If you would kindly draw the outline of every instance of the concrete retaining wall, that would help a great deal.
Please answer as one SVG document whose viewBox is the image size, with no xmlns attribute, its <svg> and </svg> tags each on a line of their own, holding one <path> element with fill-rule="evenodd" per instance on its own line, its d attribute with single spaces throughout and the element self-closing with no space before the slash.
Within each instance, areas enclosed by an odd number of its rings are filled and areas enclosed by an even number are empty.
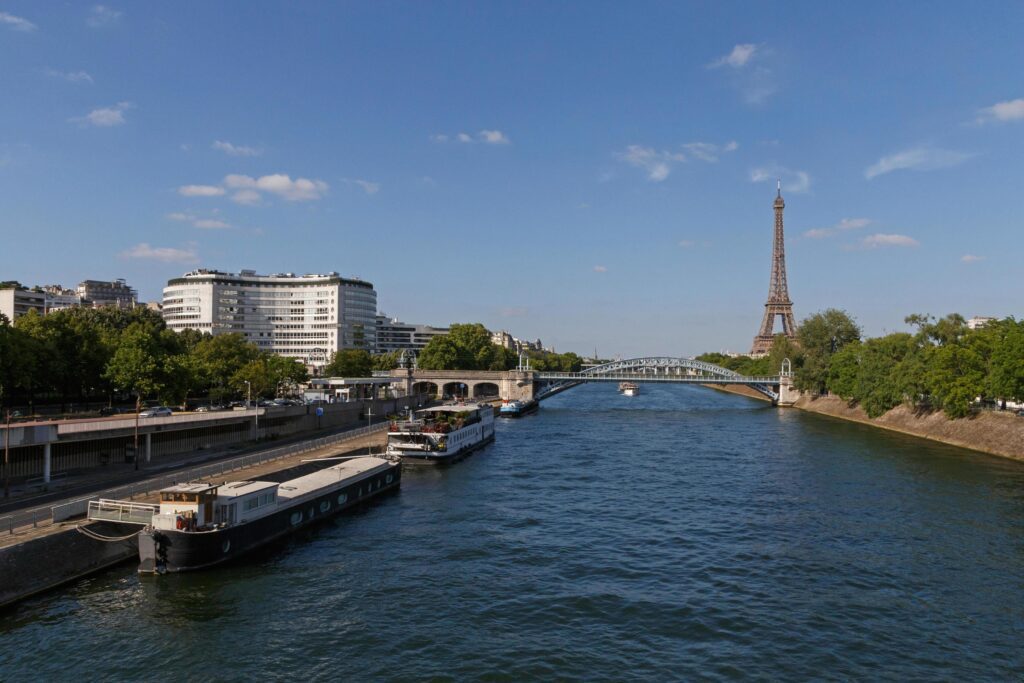
<svg viewBox="0 0 1024 683">
<path fill-rule="evenodd" d="M 103 569 L 138 557 L 136 538 L 117 542 L 103 542 L 87 537 L 72 527 L 65 531 L 40 537 L 0 549 L 0 608 L 36 594 Z M 104 536 L 121 537 L 138 531 L 140 526 L 102 522 L 89 524 L 88 528 Z"/>
</svg>

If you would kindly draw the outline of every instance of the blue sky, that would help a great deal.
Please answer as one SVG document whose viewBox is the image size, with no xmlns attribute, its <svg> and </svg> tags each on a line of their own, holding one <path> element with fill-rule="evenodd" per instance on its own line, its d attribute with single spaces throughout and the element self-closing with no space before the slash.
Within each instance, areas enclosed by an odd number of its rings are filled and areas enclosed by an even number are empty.
<svg viewBox="0 0 1024 683">
<path fill-rule="evenodd" d="M 832 305 L 849 311 L 871 335 L 897 330 L 908 313 L 1021 316 L 1024 128 L 1024 4 L 998 1 L 979 10 L 959 3 L 239 3 L 107 4 L 0 2 L 0 279 L 72 285 L 85 278 L 127 278 L 146 300 L 157 300 L 167 279 L 196 267 L 267 272 L 340 272 L 374 282 L 382 311 L 411 322 L 477 321 L 568 350 L 625 356 L 749 349 L 768 290 L 775 177 L 784 183 L 790 291 L 797 319 Z"/>
</svg>

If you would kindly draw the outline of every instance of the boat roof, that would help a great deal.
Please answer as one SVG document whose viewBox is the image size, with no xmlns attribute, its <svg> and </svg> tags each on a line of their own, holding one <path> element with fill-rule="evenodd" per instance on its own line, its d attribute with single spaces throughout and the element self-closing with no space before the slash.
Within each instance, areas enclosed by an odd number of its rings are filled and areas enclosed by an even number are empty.
<svg viewBox="0 0 1024 683">
<path fill-rule="evenodd" d="M 366 474 L 385 469 L 391 465 L 389 461 L 378 457 L 366 456 L 352 459 L 294 479 L 283 482 L 278 485 L 278 499 L 296 499 L 315 492 L 330 485 L 350 479 L 354 479 Z"/>
<path fill-rule="evenodd" d="M 209 491 L 217 488 L 221 485 L 202 482 L 191 482 L 187 483 L 181 483 L 159 490 L 162 492 L 189 493 L 200 493 Z"/>
<path fill-rule="evenodd" d="M 482 407 L 482 404 L 476 403 L 467 403 L 465 404 L 449 404 L 425 408 L 417 411 L 417 413 L 437 413 L 444 412 L 453 413 L 466 412 L 478 409 Z"/>
<path fill-rule="evenodd" d="M 276 482 L 260 481 L 236 481 L 229 482 L 221 486 L 218 492 L 218 498 L 234 498 L 273 488 L 275 489 L 280 485 Z"/>
</svg>

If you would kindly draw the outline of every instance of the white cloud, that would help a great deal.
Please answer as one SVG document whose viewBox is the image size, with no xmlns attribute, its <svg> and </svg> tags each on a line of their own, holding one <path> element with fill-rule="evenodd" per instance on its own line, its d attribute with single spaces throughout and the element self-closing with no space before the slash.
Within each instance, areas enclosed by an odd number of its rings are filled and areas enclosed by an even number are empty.
<svg viewBox="0 0 1024 683">
<path fill-rule="evenodd" d="M 110 127 L 122 125 L 126 122 L 124 112 L 135 107 L 131 102 L 120 102 L 110 107 L 103 107 L 95 109 L 85 116 L 69 119 L 69 121 L 78 123 L 83 126 Z"/>
<path fill-rule="evenodd" d="M 909 236 L 898 234 L 884 234 L 880 233 L 867 236 L 860 242 L 862 247 L 870 249 L 889 246 L 910 247 L 914 247 L 919 246 L 919 242 Z"/>
<path fill-rule="evenodd" d="M 758 45 L 752 44 L 737 44 L 728 55 L 722 57 L 708 65 L 709 68 L 715 68 L 723 66 L 729 66 L 733 68 L 742 68 L 752 59 L 759 49 Z"/>
<path fill-rule="evenodd" d="M 696 246 L 696 242 L 691 240 L 680 240 L 678 244 L 681 248 L 687 249 Z"/>
<path fill-rule="evenodd" d="M 381 189 L 381 184 L 361 179 L 352 179 L 344 178 L 342 181 L 349 184 L 353 184 L 359 186 L 366 194 L 371 195 L 376 193 Z"/>
<path fill-rule="evenodd" d="M 183 222 L 190 222 L 196 219 L 194 215 L 180 212 L 174 212 L 165 215 L 170 220 L 178 221 Z"/>
<path fill-rule="evenodd" d="M 225 221 L 214 219 L 201 219 L 194 221 L 193 225 L 198 228 L 203 229 L 226 229 L 231 227 L 231 225 Z"/>
<path fill-rule="evenodd" d="M 225 194 L 224 188 L 216 186 L 206 185 L 186 185 L 178 188 L 178 193 L 183 196 L 190 197 L 210 197 L 221 196 Z"/>
<path fill-rule="evenodd" d="M 4 12 L 0 12 L 0 24 L 4 24 L 14 30 L 24 32 L 31 32 L 36 30 L 37 26 L 33 23 L 23 18 Z"/>
<path fill-rule="evenodd" d="M 809 190 L 811 180 L 808 173 L 804 171 L 793 170 L 777 165 L 772 165 L 753 169 L 750 174 L 751 182 L 758 182 L 773 181 L 777 179 L 782 180 L 782 189 L 788 192 L 803 193 Z"/>
<path fill-rule="evenodd" d="M 46 75 L 68 81 L 74 83 L 87 83 L 92 84 L 94 81 L 91 75 L 84 71 L 65 72 L 50 68 L 45 70 Z"/>
<path fill-rule="evenodd" d="M 225 177 L 224 184 L 229 188 L 239 190 L 248 190 L 256 192 L 265 192 L 277 195 L 289 201 L 304 201 L 320 199 L 325 194 L 329 187 L 327 183 L 321 180 L 312 180 L 304 178 L 297 178 L 293 180 L 286 174 L 275 174 L 263 176 L 256 178 L 244 175 L 233 174 Z M 251 198 L 251 194 L 245 196 Z"/>
<path fill-rule="evenodd" d="M 963 262 L 968 264 L 983 261 L 986 257 L 970 254 L 965 254 L 959 259 Z"/>
<path fill-rule="evenodd" d="M 90 14 L 86 21 L 90 27 L 97 28 L 107 25 L 115 21 L 122 16 L 122 12 L 105 5 L 99 4 L 92 7 Z"/>
<path fill-rule="evenodd" d="M 663 181 L 670 175 L 672 164 L 685 161 L 685 155 L 679 152 L 659 151 L 652 148 L 638 145 L 629 145 L 625 151 L 617 154 L 618 158 L 628 164 L 643 169 L 647 172 L 649 180 L 656 182 Z"/>
<path fill-rule="evenodd" d="M 882 158 L 876 163 L 865 170 L 865 178 L 869 179 L 898 170 L 913 170 L 920 171 L 933 170 L 955 166 L 971 158 L 973 154 L 950 150 L 928 147 L 917 147 L 888 156 Z"/>
<path fill-rule="evenodd" d="M 844 218 L 835 225 L 827 228 L 818 228 L 809 230 L 803 233 L 804 237 L 815 239 L 825 238 L 845 231 L 863 228 L 873 222 L 869 219 L 865 218 Z"/>
<path fill-rule="evenodd" d="M 121 252 L 120 257 L 126 259 L 133 259 L 154 260 L 169 263 L 183 263 L 190 264 L 198 262 L 199 258 L 194 245 L 190 245 L 184 249 L 168 247 L 153 247 L 146 243 L 141 243 Z"/>
<path fill-rule="evenodd" d="M 504 133 L 498 130 L 481 130 L 478 135 L 480 140 L 488 144 L 510 144 L 510 140 L 504 135 Z"/>
<path fill-rule="evenodd" d="M 435 142 L 442 143 L 450 141 L 456 141 L 461 143 L 470 144 L 478 142 L 486 144 L 499 145 L 511 144 L 510 140 L 501 130 L 491 130 L 485 129 L 478 132 L 475 136 L 465 132 L 460 132 L 454 135 L 450 135 L 442 133 L 430 135 L 430 139 Z"/>
<path fill-rule="evenodd" d="M 731 141 L 723 145 L 704 142 L 693 142 L 680 145 L 681 149 L 686 151 L 658 150 L 640 145 L 629 145 L 626 150 L 615 154 L 616 158 L 630 165 L 646 170 L 650 181 L 661 182 L 667 178 L 675 164 L 685 162 L 690 158 L 711 163 L 717 162 L 722 154 L 735 151 L 740 146 L 737 142 Z M 603 183 L 609 180 L 611 176 L 601 178 Z"/>
<path fill-rule="evenodd" d="M 596 265 L 592 268 L 595 272 L 602 273 L 607 272 L 607 267 L 602 265 Z"/>
<path fill-rule="evenodd" d="M 235 145 L 227 141 L 223 141 L 217 140 L 212 145 L 213 149 L 224 152 L 231 156 L 250 157 L 261 156 L 262 150 L 257 148 L 241 145 Z"/>
<path fill-rule="evenodd" d="M 1024 120 L 1024 98 L 1017 99 L 997 103 L 991 106 L 979 110 L 977 121 L 979 123 L 998 122 L 1017 121 Z"/>
<path fill-rule="evenodd" d="M 254 190 L 248 189 L 243 189 L 233 194 L 231 198 L 235 203 L 252 206 L 260 203 L 261 199 L 261 195 Z"/>
<path fill-rule="evenodd" d="M 771 51 L 754 44 L 736 44 L 730 53 L 708 64 L 706 68 L 713 69 L 728 67 L 729 79 L 748 104 L 756 105 L 761 103 L 777 91 L 776 79 L 771 68 L 765 64 L 766 59 L 771 55 Z"/>
<path fill-rule="evenodd" d="M 717 162 L 721 154 L 734 151 L 740 147 L 736 141 L 731 141 L 721 146 L 716 144 L 703 142 L 696 142 L 683 144 L 682 147 L 693 157 L 697 159 L 709 162 Z"/>
</svg>

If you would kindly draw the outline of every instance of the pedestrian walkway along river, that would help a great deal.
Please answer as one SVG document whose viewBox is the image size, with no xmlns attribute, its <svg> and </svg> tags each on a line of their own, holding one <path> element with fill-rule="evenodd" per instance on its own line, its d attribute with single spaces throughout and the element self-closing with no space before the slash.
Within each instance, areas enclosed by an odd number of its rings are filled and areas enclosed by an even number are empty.
<svg viewBox="0 0 1024 683">
<path fill-rule="evenodd" d="M 774 678 L 1009 679 L 1024 673 L 1024 465 L 690 386 L 645 386 L 638 397 L 619 396 L 612 385 L 588 385 L 548 400 L 537 415 L 500 424 L 496 443 L 450 469 L 406 472 L 400 492 L 326 523 L 237 565 L 195 574 L 140 578 L 130 565 L 30 600 L 0 616 L 0 679 L 364 680 L 393 678 L 651 680 Z"/>
</svg>

